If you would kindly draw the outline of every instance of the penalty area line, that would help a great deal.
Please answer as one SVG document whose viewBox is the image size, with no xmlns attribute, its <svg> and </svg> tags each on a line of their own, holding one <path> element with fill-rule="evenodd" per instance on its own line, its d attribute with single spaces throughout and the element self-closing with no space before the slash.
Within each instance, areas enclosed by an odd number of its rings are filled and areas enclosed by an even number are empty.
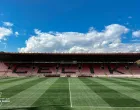
<svg viewBox="0 0 140 110">
<path fill-rule="evenodd" d="M 71 94 L 70 85 L 70 81 L 68 77 L 69 87 L 69 91 L 70 101 L 70 105 L 72 108 L 72 103 Z"/>
</svg>

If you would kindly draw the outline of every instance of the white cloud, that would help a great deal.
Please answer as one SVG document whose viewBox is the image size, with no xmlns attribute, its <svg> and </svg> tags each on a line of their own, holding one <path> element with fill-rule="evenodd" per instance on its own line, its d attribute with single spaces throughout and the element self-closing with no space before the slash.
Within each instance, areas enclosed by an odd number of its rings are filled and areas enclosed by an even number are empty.
<svg viewBox="0 0 140 110">
<path fill-rule="evenodd" d="M 3 22 L 3 25 L 8 27 L 12 27 L 13 25 L 13 23 L 9 22 Z"/>
<path fill-rule="evenodd" d="M 11 35 L 13 33 L 12 30 L 12 29 L 7 28 L 3 27 L 0 27 L 0 40 L 6 40 L 6 37 Z"/>
<path fill-rule="evenodd" d="M 35 31 L 35 35 L 31 36 L 27 41 L 26 39 L 26 46 L 18 49 L 19 52 L 137 52 L 139 51 L 140 53 L 140 44 L 128 44 L 122 43 L 121 38 L 122 40 L 123 35 L 129 32 L 129 29 L 124 26 L 117 24 L 112 24 L 107 26 L 106 25 L 105 29 L 100 32 L 94 29 L 95 28 L 90 28 L 89 32 L 85 33 L 71 32 L 41 32 L 41 31 L 37 29 L 33 30 Z"/>
<path fill-rule="evenodd" d="M 140 37 L 140 30 L 136 31 L 135 31 L 132 33 L 133 37 Z"/>
<path fill-rule="evenodd" d="M 15 35 L 17 38 L 19 35 L 19 34 L 16 30 Z"/>
</svg>

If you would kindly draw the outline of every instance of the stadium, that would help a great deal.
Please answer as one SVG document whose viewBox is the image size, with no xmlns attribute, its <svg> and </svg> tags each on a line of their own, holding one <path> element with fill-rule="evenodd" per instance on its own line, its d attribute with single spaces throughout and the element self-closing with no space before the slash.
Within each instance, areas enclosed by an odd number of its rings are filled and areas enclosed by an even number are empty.
<svg viewBox="0 0 140 110">
<path fill-rule="evenodd" d="M 140 110 L 140 13 L 140 0 L 0 0 L 0 110 Z"/>
<path fill-rule="evenodd" d="M 0 108 L 3 109 L 19 109 L 48 110 L 110 110 L 131 110 L 140 109 L 140 84 L 139 86 L 140 80 L 140 64 L 139 66 L 140 53 L 15 53 L 1 52 L 0 55 L 0 94 L 1 101 Z"/>
</svg>

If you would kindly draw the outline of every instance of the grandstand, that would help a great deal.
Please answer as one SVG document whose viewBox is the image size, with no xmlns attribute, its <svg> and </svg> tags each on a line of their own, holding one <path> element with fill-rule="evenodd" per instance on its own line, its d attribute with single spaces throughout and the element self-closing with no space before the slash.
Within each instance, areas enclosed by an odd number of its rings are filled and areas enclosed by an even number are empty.
<svg viewBox="0 0 140 110">
<path fill-rule="evenodd" d="M 139 65 L 140 53 L 72 53 L 10 53 L 0 52 L 0 57 L 0 109 L 25 110 L 140 110 L 140 79 L 140 67 Z"/>
<path fill-rule="evenodd" d="M 73 54 L 67 53 L 9 53 L 1 52 L 0 55 L 0 76 L 3 77 L 13 76 L 17 77 L 22 76 L 30 76 L 59 77 L 140 77 L 140 67 L 136 63 L 140 58 L 140 53 L 85 53 L 87 54 L 77 53 Z"/>
</svg>

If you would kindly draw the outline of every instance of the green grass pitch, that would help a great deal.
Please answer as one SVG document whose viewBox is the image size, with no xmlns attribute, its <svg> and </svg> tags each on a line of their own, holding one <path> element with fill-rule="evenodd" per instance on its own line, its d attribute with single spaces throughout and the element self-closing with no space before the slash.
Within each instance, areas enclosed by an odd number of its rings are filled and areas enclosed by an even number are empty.
<svg viewBox="0 0 140 110">
<path fill-rule="evenodd" d="M 140 110 L 140 79 L 134 78 L 45 78 L 33 77 L 27 78 L 24 77 L 20 78 L 10 78 L 0 79 L 0 109 L 27 110 L 80 110 Z M 2 99 L 6 101 L 6 97 L 9 102 L 2 102 Z"/>
</svg>

